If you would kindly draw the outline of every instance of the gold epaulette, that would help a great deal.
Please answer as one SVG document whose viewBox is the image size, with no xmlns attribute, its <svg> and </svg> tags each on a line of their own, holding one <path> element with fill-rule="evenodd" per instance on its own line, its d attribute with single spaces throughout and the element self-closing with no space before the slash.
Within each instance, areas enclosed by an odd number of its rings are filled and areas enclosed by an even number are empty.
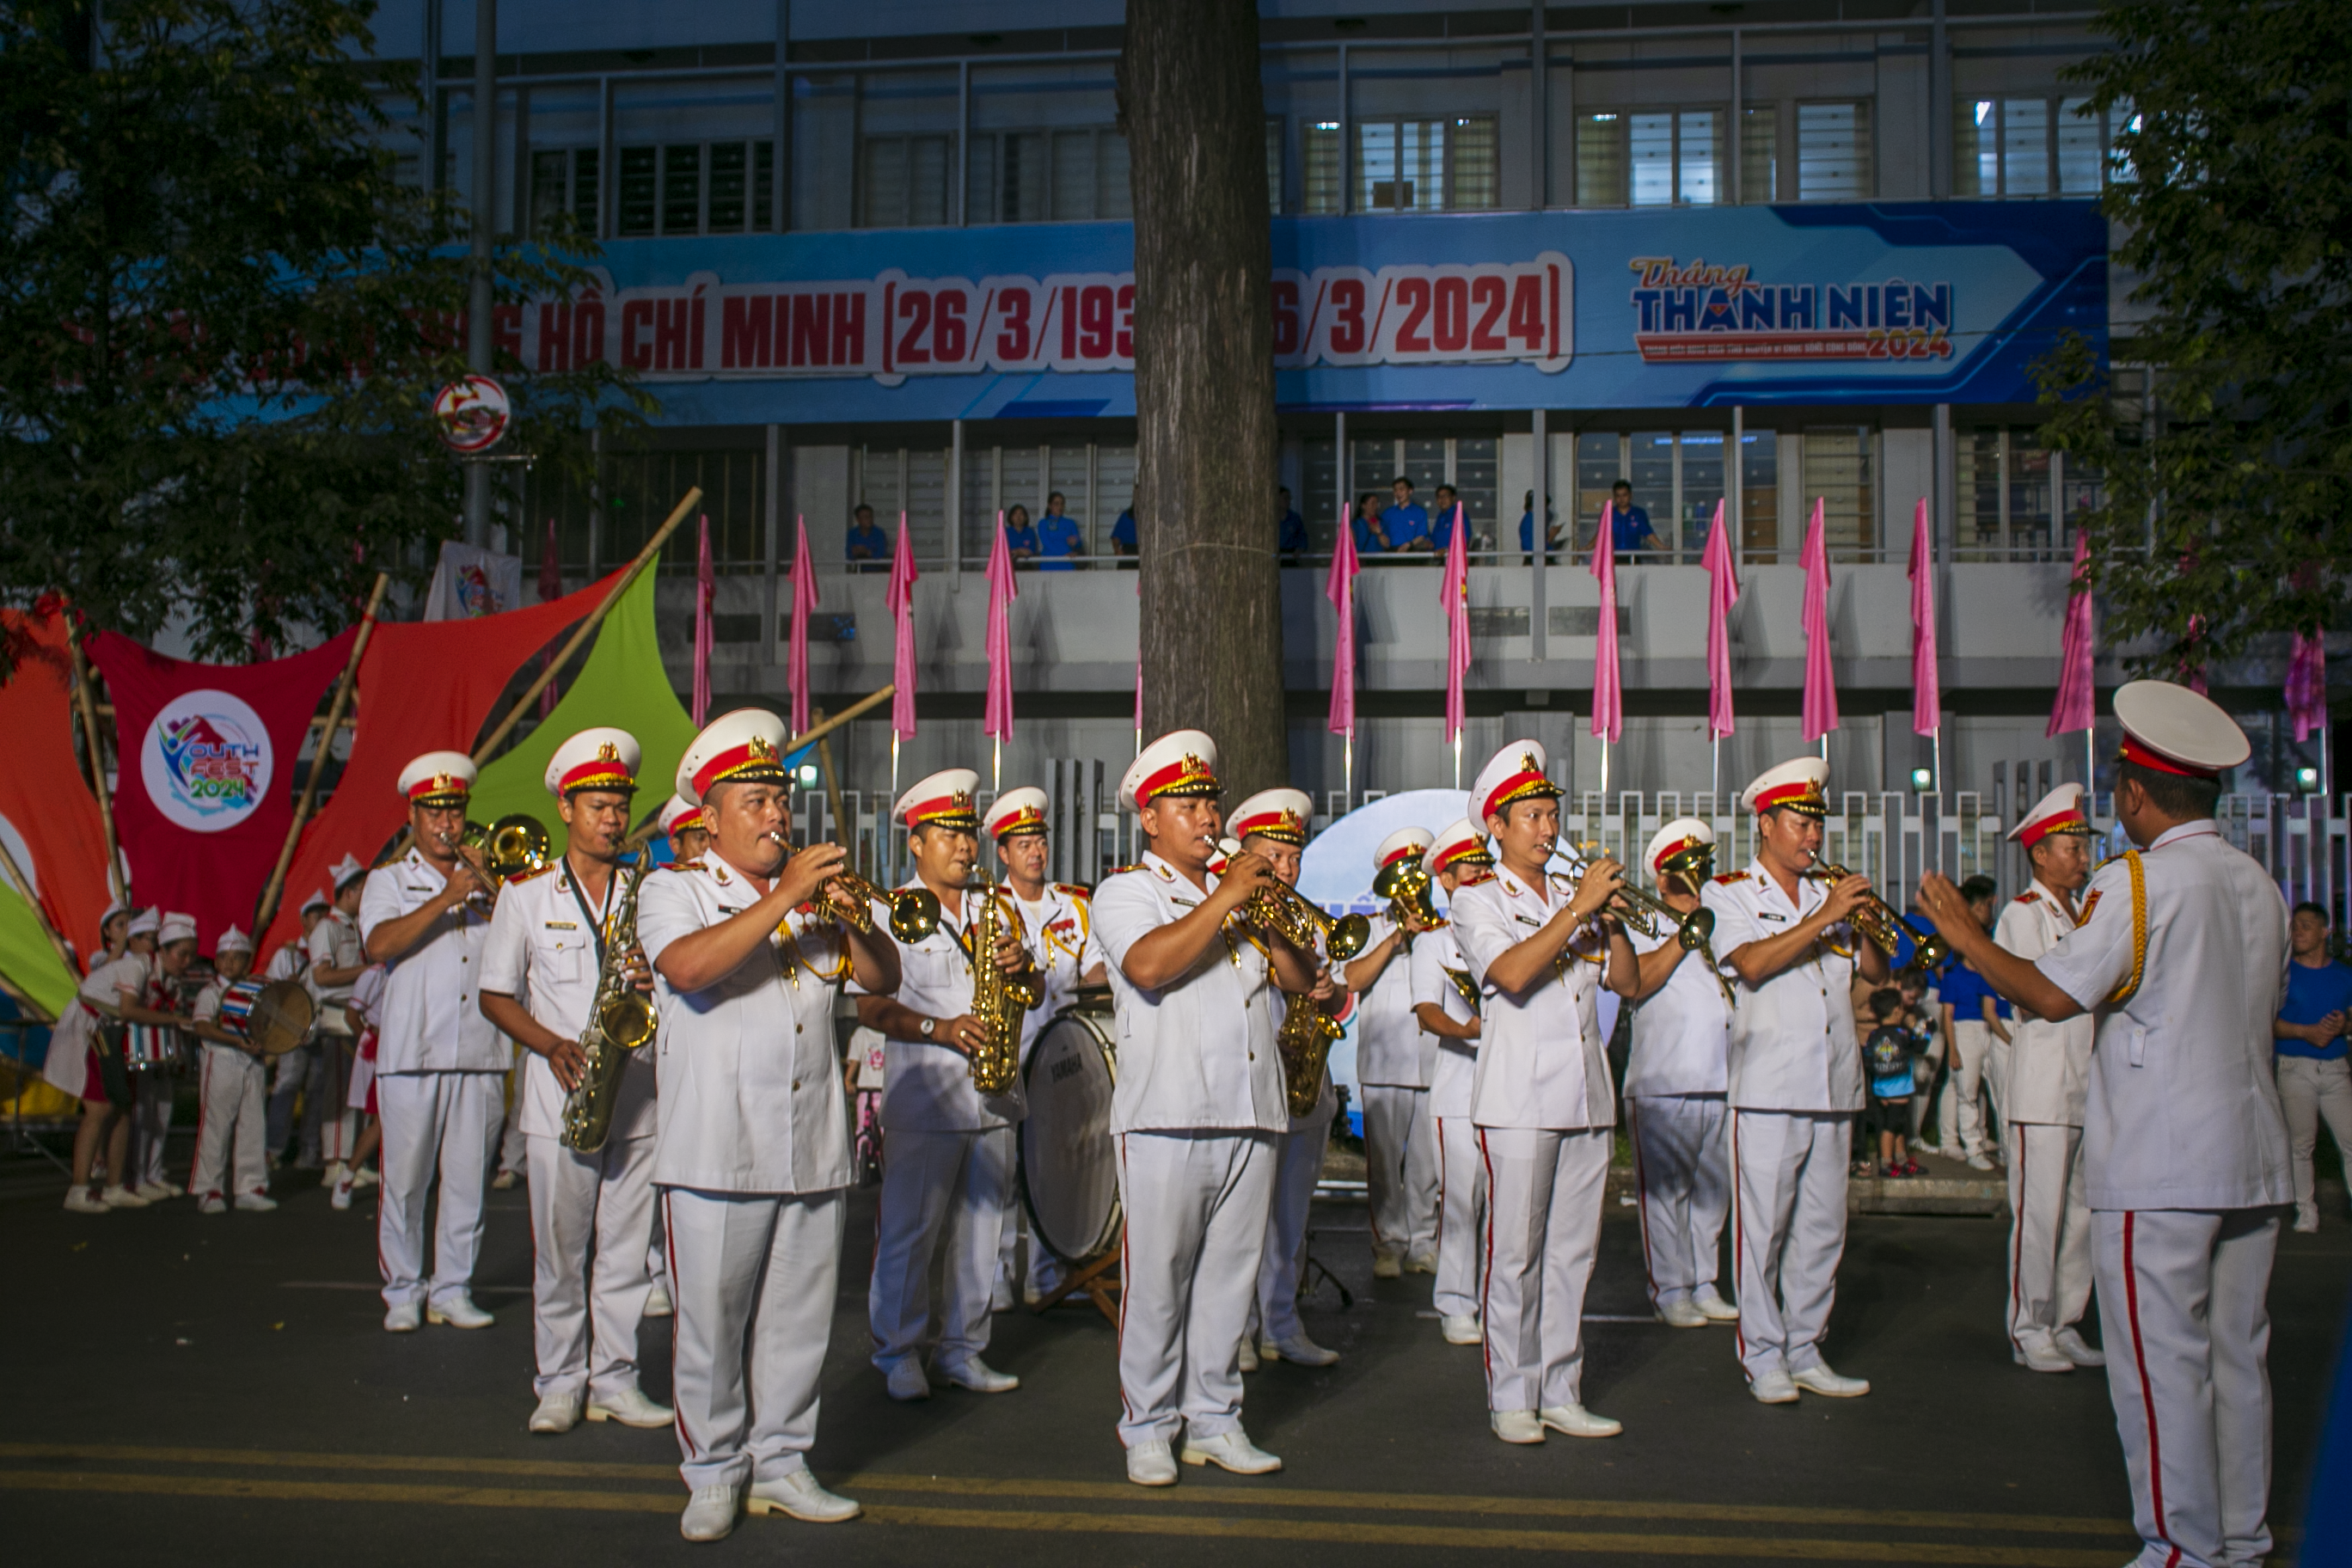
<svg viewBox="0 0 2352 1568">
<path fill-rule="evenodd" d="M 1090 900 L 1093 891 L 1092 888 L 1081 885 L 1055 883 L 1053 887 L 1062 893 L 1083 900 Z"/>
<path fill-rule="evenodd" d="M 1712 882 L 1717 885 L 1731 885 L 1748 879 L 1751 874 L 1743 869 L 1720 874 L 1711 878 Z"/>
<path fill-rule="evenodd" d="M 505 882 L 509 886 L 528 882 L 553 871 L 560 862 L 556 860 L 551 860 L 541 866 L 508 878 Z"/>
<path fill-rule="evenodd" d="M 698 858 L 692 860 L 669 862 L 657 868 L 677 871 L 699 871 L 707 868 L 704 860 Z"/>
<path fill-rule="evenodd" d="M 2017 896 L 2013 901 L 2019 904 L 2031 904 L 2040 901 L 2040 896 L 2038 891 L 2029 890 Z"/>
<path fill-rule="evenodd" d="M 1134 864 L 1104 868 L 1102 875 L 1102 881 L 1118 875 L 1142 870 L 1144 867 L 1140 861 Z M 1099 881 L 1097 886 L 1101 886 Z"/>
</svg>

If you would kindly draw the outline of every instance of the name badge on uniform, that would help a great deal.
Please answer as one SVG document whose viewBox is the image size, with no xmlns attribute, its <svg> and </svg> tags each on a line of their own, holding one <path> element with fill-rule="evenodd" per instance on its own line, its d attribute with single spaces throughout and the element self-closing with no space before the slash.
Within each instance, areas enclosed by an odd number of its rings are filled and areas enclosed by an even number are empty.
<svg viewBox="0 0 2352 1568">
<path fill-rule="evenodd" d="M 1178 896 L 1171 895 L 1171 901 L 1178 905 L 1188 908 L 1193 908 L 1198 906 L 1200 900 Z"/>
<path fill-rule="evenodd" d="M 1768 910 L 1757 910 L 1756 914 L 1758 919 L 1777 923 L 1785 923 L 1789 917 L 1780 913 Z"/>
<path fill-rule="evenodd" d="M 556 931 L 575 931 L 579 929 L 576 922 L 567 921 L 549 921 L 544 923 L 545 929 Z"/>
<path fill-rule="evenodd" d="M 1515 914 L 1514 919 L 1519 923 L 1531 927 L 1540 928 L 1543 922 L 1532 917 L 1523 914 Z"/>
</svg>

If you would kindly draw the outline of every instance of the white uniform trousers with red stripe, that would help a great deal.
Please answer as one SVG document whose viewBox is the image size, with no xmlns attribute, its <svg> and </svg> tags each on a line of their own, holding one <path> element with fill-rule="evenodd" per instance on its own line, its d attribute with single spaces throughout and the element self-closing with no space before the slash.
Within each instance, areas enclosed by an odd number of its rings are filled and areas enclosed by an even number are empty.
<svg viewBox="0 0 2352 1568">
<path fill-rule="evenodd" d="M 256 1058 L 235 1047 L 208 1043 L 203 1045 L 196 1148 L 189 1191 L 195 1197 L 267 1194 L 267 1178 L 265 1065 Z"/>
<path fill-rule="evenodd" d="M 1276 1135 L 1269 1131 L 1133 1131 L 1118 1137 L 1118 1177 L 1125 1215 L 1118 1357 L 1123 1412 L 1118 1430 L 1124 1447 L 1150 1440 L 1204 1439 L 1239 1429 L 1243 1389 L 1237 1351 L 1255 1292 L 1277 1158 Z"/>
<path fill-rule="evenodd" d="M 900 1363 L 920 1358 L 931 1344 L 936 1363 L 950 1367 L 980 1356 L 990 1342 L 992 1288 L 1002 1237 L 1006 1196 L 1013 1183 L 1016 1129 L 1002 1126 L 982 1130 L 948 1131 L 886 1129 L 875 1262 L 869 1280 L 868 1303 L 874 1364 L 887 1374 Z M 931 1310 L 936 1279 L 939 1310 Z"/>
<path fill-rule="evenodd" d="M 1276 1137 L 1276 1156 L 1262 1258 L 1257 1271 L 1255 1318 L 1265 1338 L 1279 1341 L 1303 1335 L 1297 1302 L 1315 1189 L 1321 1172 L 1336 1110 L 1335 1100 L 1328 1111 Z"/>
<path fill-rule="evenodd" d="M 2266 1292 L 2278 1236 L 2277 1209 L 2224 1211 L 2097 1211 L 2091 1219 L 2109 1386 L 2133 1495 L 2135 1523 L 2145 1543 L 2137 1563 L 2151 1568 L 2254 1568 L 2273 1544 L 2265 1518 L 2272 1461 L 2273 1405 L 2267 1365 L 2269 1329 Z"/>
<path fill-rule="evenodd" d="M 179 1079 L 176 1069 L 162 1068 L 131 1074 L 134 1096 L 131 1116 L 131 1173 L 119 1178 L 124 1185 L 134 1187 L 164 1183 L 166 1174 L 165 1153 Z"/>
<path fill-rule="evenodd" d="M 1444 1318 L 1477 1315 L 1479 1275 L 1485 1254 L 1486 1174 L 1475 1126 L 1468 1116 L 1436 1118 L 1440 1171 L 1440 1198 L 1436 1268 L 1433 1306 Z"/>
<path fill-rule="evenodd" d="M 428 1071 L 377 1075 L 375 1082 L 382 1131 L 378 1251 L 386 1305 L 445 1303 L 468 1292 L 483 1229 L 483 1201 L 502 1111 L 502 1079 L 492 1072 Z M 425 1209 L 438 1173 L 438 1201 L 433 1270 L 428 1286 L 425 1268 Z"/>
<path fill-rule="evenodd" d="M 1832 1310 L 1846 1228 L 1848 1169 L 1855 1114 L 1833 1112 L 1790 1112 L 1734 1109 L 1731 1118 L 1738 1355 L 1749 1381 L 1776 1370 L 1794 1373 L 1822 1363 L 1820 1345 Z"/>
<path fill-rule="evenodd" d="M 534 1394 L 568 1393 L 599 1402 L 619 1397 L 638 1385 L 637 1335 L 650 1286 L 646 1259 L 655 1208 L 651 1175 L 656 1139 L 649 1133 L 635 1139 L 611 1138 L 595 1152 L 574 1152 L 556 1137 L 529 1136 L 526 1148 L 533 1251 Z"/>
<path fill-rule="evenodd" d="M 2009 1204 L 2011 1215 L 2008 1330 L 2013 1348 L 2021 1353 L 2031 1344 L 2049 1348 L 2056 1331 L 2078 1323 L 2086 1310 L 2092 1284 L 2091 1225 L 2081 1152 L 2084 1130 L 2077 1125 L 2015 1122 L 2006 1141 Z"/>
<path fill-rule="evenodd" d="M 1402 1258 L 1431 1252 L 1434 1248 L 1438 1196 L 1437 1152 L 1431 1092 L 1425 1088 L 1368 1084 L 1361 1086 L 1368 1173 L 1368 1205 L 1375 1252 Z"/>
<path fill-rule="evenodd" d="M 1659 1310 L 1716 1283 L 1720 1240 L 1730 1205 L 1726 1099 L 1720 1094 L 1628 1097 L 1626 1105 L 1634 1163 L 1644 1256 L 1651 1301 Z"/>
<path fill-rule="evenodd" d="M 1480 1128 L 1482 1155 L 1487 1176 L 1488 1253 L 1482 1300 L 1489 1409 L 1499 1413 L 1580 1404 L 1582 1305 L 1597 1252 L 1604 1185 L 1613 1144 L 1613 1129 L 1541 1130 Z"/>
<path fill-rule="evenodd" d="M 804 1467 L 818 1419 L 820 1382 L 834 1311 L 847 1200 L 841 1189 L 802 1194 L 741 1194 L 666 1187 L 662 1199 L 675 1307 L 674 1401 L 682 1459 L 680 1472 L 688 1489 L 780 1479 Z"/>
<path fill-rule="evenodd" d="M 306 1090 L 305 1147 L 315 1142 L 320 1160 L 331 1163 L 348 1161 L 358 1138 L 360 1116 L 349 1104 L 355 1042 L 351 1035 L 321 1028 Z"/>
</svg>

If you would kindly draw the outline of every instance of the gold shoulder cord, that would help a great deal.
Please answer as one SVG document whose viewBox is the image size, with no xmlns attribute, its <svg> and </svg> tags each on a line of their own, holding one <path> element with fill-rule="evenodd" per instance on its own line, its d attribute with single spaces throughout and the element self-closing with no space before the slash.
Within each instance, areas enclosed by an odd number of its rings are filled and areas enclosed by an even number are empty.
<svg viewBox="0 0 2352 1568">
<path fill-rule="evenodd" d="M 2135 849 L 2123 854 L 2129 879 L 2132 907 L 2132 963 L 2129 974 L 2120 986 L 2105 999 L 2105 1005 L 2115 1006 L 2128 1002 L 2140 987 L 2144 977 L 2148 935 L 2147 903 L 2143 865 L 2140 852 Z"/>
</svg>

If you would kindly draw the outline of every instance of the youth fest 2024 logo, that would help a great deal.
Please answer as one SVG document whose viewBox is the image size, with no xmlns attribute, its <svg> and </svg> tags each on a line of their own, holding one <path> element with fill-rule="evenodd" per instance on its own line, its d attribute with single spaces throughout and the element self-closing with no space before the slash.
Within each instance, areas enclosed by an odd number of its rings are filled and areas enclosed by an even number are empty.
<svg viewBox="0 0 2352 1568">
<path fill-rule="evenodd" d="M 1755 361 L 1801 362 L 1948 360 L 1951 357 L 1954 289 L 1948 281 L 1924 283 L 1899 279 L 1850 284 L 1774 284 L 1751 277 L 1750 268 L 1651 257 L 1629 262 L 1638 279 L 1629 300 L 1636 313 L 1635 344 L 1645 363 Z"/>
<path fill-rule="evenodd" d="M 151 800 L 166 820 L 196 832 L 219 832 L 244 823 L 265 799 L 273 773 L 272 750 L 266 726 L 247 703 L 220 689 L 185 692 L 164 706 L 151 723 L 142 748 L 142 778 Z"/>
</svg>

